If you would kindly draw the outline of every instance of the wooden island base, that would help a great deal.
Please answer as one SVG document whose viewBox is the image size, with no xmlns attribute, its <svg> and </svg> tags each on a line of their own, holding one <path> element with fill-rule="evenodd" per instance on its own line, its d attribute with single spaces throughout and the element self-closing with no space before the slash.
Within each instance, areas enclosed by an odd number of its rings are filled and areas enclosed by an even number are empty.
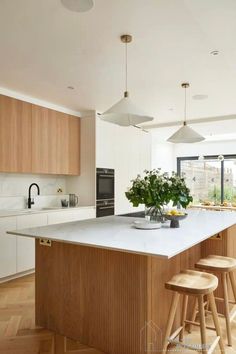
<svg viewBox="0 0 236 354">
<path fill-rule="evenodd" d="M 236 225 L 222 232 L 214 239 L 209 239 L 170 259 L 127 253 L 56 242 L 52 242 L 51 247 L 40 246 L 38 239 L 36 245 L 36 324 L 100 350 L 108 354 L 143 354 L 149 352 L 158 352 L 161 348 L 171 300 L 171 292 L 166 290 L 164 286 L 165 282 L 182 269 L 193 268 L 195 263 L 201 257 L 210 254 L 215 254 L 236 257 Z M 221 295 L 221 285 L 217 291 L 217 295 Z M 178 323 L 181 315 L 177 315 Z"/>
</svg>

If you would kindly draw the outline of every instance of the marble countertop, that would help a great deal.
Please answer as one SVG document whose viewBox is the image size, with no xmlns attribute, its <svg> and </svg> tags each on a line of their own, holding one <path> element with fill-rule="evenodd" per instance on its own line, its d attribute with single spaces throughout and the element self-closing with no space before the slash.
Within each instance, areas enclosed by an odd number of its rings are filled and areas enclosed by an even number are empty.
<svg viewBox="0 0 236 354">
<path fill-rule="evenodd" d="M 56 241 L 81 245 L 99 248 L 109 249 L 131 253 L 157 256 L 158 257 L 170 258 L 184 251 L 227 228 L 236 224 L 236 212 L 214 211 L 200 210 L 188 210 L 189 214 L 187 218 L 180 222 L 180 228 L 172 229 L 169 226 L 169 222 L 165 224 L 161 229 L 153 230 L 143 230 L 135 229 L 132 225 L 133 221 L 138 219 L 132 217 L 112 216 L 60 224 L 8 232 L 11 234 L 36 238 L 44 238 Z"/>
<path fill-rule="evenodd" d="M 62 211 L 71 211 L 81 209 L 91 208 L 95 208 L 95 206 L 78 206 L 76 207 L 45 207 L 41 208 L 23 209 L 4 209 L 0 210 L 0 218 L 5 217 L 15 216 L 26 215 L 37 214 L 42 213 L 46 213 Z"/>
</svg>

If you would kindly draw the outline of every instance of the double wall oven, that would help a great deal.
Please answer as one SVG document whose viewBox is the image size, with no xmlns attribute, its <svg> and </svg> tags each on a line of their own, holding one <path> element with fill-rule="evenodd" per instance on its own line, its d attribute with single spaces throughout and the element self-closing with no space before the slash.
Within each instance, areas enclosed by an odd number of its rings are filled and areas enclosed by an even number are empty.
<svg viewBox="0 0 236 354">
<path fill-rule="evenodd" d="M 99 217 L 111 215 L 114 215 L 114 204 L 115 182 L 115 173 L 114 169 L 98 168 L 96 170 L 96 216 Z"/>
</svg>

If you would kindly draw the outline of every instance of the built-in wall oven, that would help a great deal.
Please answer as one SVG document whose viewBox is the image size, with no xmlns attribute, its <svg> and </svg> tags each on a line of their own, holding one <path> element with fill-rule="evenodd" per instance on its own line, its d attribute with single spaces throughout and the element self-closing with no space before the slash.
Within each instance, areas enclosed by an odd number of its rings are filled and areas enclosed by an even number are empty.
<svg viewBox="0 0 236 354">
<path fill-rule="evenodd" d="M 102 201 L 97 201 L 96 206 L 96 215 L 97 217 L 101 217 L 105 216 L 114 215 L 114 200 L 100 200 Z"/>
<path fill-rule="evenodd" d="M 115 173 L 114 169 L 102 168 L 97 168 L 96 171 L 96 196 L 97 201 L 96 203 L 97 217 L 112 215 L 114 215 L 114 202 L 115 180 Z"/>
<path fill-rule="evenodd" d="M 114 169 L 97 168 L 96 172 L 97 178 L 96 186 L 97 188 L 97 200 L 110 199 L 114 199 L 114 180 L 115 178 L 114 173 Z"/>
</svg>

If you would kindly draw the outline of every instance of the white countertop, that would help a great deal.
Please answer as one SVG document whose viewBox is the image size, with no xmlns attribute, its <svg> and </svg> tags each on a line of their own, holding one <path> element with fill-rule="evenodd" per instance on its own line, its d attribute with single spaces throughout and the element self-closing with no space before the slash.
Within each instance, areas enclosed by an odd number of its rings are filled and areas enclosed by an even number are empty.
<svg viewBox="0 0 236 354">
<path fill-rule="evenodd" d="M 138 219 L 132 217 L 112 216 L 60 224 L 34 228 L 9 232 L 9 233 L 22 236 L 27 236 L 35 238 L 45 238 L 53 241 L 57 241 L 100 248 L 110 249 L 124 252 L 150 255 L 167 258 L 170 258 L 184 251 L 227 228 L 236 224 L 236 212 L 196 210 L 189 210 L 187 219 L 180 221 L 180 228 L 174 229 L 169 228 L 169 223 L 164 225 L 161 229 L 153 230 L 142 230 L 136 229 L 132 226 L 132 222 Z"/>
<path fill-rule="evenodd" d="M 33 214 L 46 213 L 64 211 L 71 211 L 81 209 L 91 208 L 95 208 L 95 206 L 79 206 L 75 207 L 46 207 L 42 208 L 22 209 L 0 209 L 0 218 L 5 217 L 15 216 L 24 215 L 29 215 Z"/>
</svg>

